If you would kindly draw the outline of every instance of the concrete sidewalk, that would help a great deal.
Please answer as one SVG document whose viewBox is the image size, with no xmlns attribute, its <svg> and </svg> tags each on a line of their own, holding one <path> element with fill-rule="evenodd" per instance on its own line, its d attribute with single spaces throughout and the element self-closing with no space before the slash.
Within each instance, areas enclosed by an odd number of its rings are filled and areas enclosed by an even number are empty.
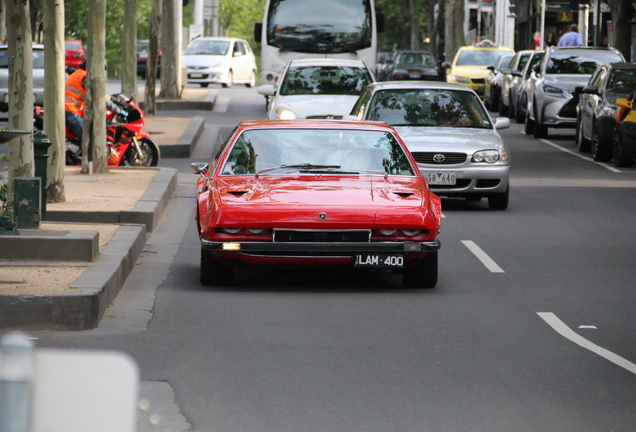
<svg viewBox="0 0 636 432">
<path fill-rule="evenodd" d="M 102 317 L 119 292 L 145 245 L 148 234 L 154 230 L 176 187 L 177 171 L 171 168 L 147 168 L 159 170 L 152 182 L 132 210 L 118 210 L 116 203 L 107 211 L 97 211 L 90 208 L 80 211 L 47 210 L 47 221 L 59 221 L 77 223 L 97 223 L 118 224 L 118 229 L 99 254 L 95 253 L 97 237 L 93 231 L 77 231 L 72 234 L 63 235 L 43 230 L 12 236 L 0 235 L 0 248 L 4 249 L 25 250 L 30 247 L 39 252 L 31 257 L 24 256 L 0 257 L 0 266 L 22 265 L 29 266 L 86 266 L 85 270 L 72 284 L 68 292 L 53 294 L 36 295 L 28 293 L 20 294 L 0 294 L 0 331 L 86 330 L 98 327 Z M 178 157 L 189 157 L 204 129 L 203 117 L 184 117 L 185 121 L 170 122 L 158 112 L 158 116 L 147 116 L 146 129 L 151 132 L 167 126 L 168 131 L 156 135 L 163 158 Z M 161 109 L 186 110 L 212 109 L 218 90 L 185 88 L 180 101 L 162 101 Z M 71 259 L 56 251 L 86 249 L 88 258 Z M 43 254 L 56 256 L 56 261 L 40 262 Z"/>
</svg>

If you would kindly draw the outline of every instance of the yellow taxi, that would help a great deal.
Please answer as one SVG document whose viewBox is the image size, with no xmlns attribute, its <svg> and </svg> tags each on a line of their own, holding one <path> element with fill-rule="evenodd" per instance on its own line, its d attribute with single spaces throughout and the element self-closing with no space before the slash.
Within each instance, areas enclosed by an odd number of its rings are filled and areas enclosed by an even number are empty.
<svg viewBox="0 0 636 432">
<path fill-rule="evenodd" d="M 475 90 L 480 97 L 484 98 L 485 80 L 489 72 L 488 67 L 496 64 L 499 57 L 506 54 L 515 53 L 513 49 L 495 44 L 488 40 L 484 40 L 473 45 L 461 47 L 452 62 L 445 62 L 441 65 L 446 69 L 446 81 L 450 83 L 456 83 L 463 84 Z"/>
</svg>

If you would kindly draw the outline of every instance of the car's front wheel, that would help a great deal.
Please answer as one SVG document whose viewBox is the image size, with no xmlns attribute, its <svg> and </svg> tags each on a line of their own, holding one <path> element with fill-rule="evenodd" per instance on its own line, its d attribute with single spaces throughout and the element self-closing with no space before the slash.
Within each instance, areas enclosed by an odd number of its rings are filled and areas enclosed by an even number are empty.
<svg viewBox="0 0 636 432">
<path fill-rule="evenodd" d="M 406 287 L 413 288 L 433 288 L 436 286 L 438 278 L 438 252 L 429 252 L 423 262 L 416 266 L 406 269 L 403 274 L 403 283 Z"/>
<path fill-rule="evenodd" d="M 616 119 L 612 116 L 600 116 L 596 121 L 593 129 L 590 150 L 594 161 L 601 162 L 609 162 L 612 156 L 612 144 L 613 136 L 616 125 Z"/>
<path fill-rule="evenodd" d="M 505 192 L 492 194 L 488 196 L 488 204 L 490 209 L 495 210 L 503 210 L 507 209 L 509 201 L 509 186 Z"/>
<path fill-rule="evenodd" d="M 207 286 L 225 286 L 232 285 L 233 281 L 233 269 L 221 265 L 214 260 L 210 252 L 203 249 L 201 249 L 200 272 L 200 284 Z"/>
<path fill-rule="evenodd" d="M 228 72 L 228 79 L 227 83 L 222 83 L 222 87 L 227 88 L 232 87 L 233 83 L 233 72 L 234 71 L 230 70 Z"/>
<path fill-rule="evenodd" d="M 530 119 L 529 111 L 530 110 L 526 109 L 526 113 L 524 131 L 526 135 L 532 135 L 534 130 L 534 120 Z"/>
<path fill-rule="evenodd" d="M 533 131 L 533 136 L 538 139 L 541 138 L 547 138 L 548 134 L 548 127 L 542 123 L 539 119 L 538 114 L 536 108 L 536 100 L 534 104 L 534 117 L 535 119 Z"/>
<path fill-rule="evenodd" d="M 251 88 L 255 87 L 256 83 L 256 74 L 254 70 L 253 69 L 250 75 L 248 83 L 245 84 L 246 87 Z"/>
<path fill-rule="evenodd" d="M 612 160 L 615 166 L 620 167 L 624 167 L 628 168 L 632 166 L 636 157 L 636 147 L 635 143 L 630 142 L 629 138 L 626 138 L 618 129 L 616 139 L 614 144 L 614 148 Z"/>
</svg>

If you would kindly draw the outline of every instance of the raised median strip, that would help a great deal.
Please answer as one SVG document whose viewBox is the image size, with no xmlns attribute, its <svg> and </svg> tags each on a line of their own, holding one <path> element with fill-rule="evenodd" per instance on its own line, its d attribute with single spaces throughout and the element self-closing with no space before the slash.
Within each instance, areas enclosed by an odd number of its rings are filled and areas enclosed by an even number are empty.
<svg viewBox="0 0 636 432">
<path fill-rule="evenodd" d="M 159 145 L 161 156 L 165 158 L 189 158 L 194 150 L 204 130 L 205 126 L 204 118 L 200 117 L 194 117 L 192 119 L 177 143 L 171 144 Z"/>
</svg>

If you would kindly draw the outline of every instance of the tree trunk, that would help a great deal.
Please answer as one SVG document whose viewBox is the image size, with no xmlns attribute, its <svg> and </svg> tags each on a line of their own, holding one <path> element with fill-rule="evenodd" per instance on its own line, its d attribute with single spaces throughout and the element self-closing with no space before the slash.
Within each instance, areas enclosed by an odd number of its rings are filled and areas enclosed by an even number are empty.
<svg viewBox="0 0 636 432">
<path fill-rule="evenodd" d="M 122 92 L 127 95 L 132 95 L 137 102 L 137 83 L 136 70 L 137 66 L 136 59 L 137 31 L 137 19 L 136 15 L 137 9 L 137 0 L 124 0 L 123 29 L 122 41 L 121 76 Z"/>
<path fill-rule="evenodd" d="M 86 98 L 82 150 L 82 173 L 99 173 L 107 171 L 107 155 L 105 131 L 106 127 L 105 86 L 105 30 L 106 0 L 89 0 L 89 11 L 87 53 L 87 63 Z"/>
<path fill-rule="evenodd" d="M 610 45 L 620 51 L 629 63 L 631 59 L 632 23 L 631 18 L 633 15 L 633 8 L 631 0 L 608 0 L 608 4 L 611 12 L 613 28 L 614 28 L 612 40 L 610 40 Z"/>
<path fill-rule="evenodd" d="M 420 18 L 419 8 L 420 0 L 409 0 L 410 20 L 410 49 L 415 50 L 419 50 L 420 48 L 421 37 Z"/>
<path fill-rule="evenodd" d="M 464 0 L 448 0 L 445 4 L 445 57 L 448 61 L 452 61 L 456 53 L 460 47 L 466 45 L 463 22 L 464 22 Z"/>
<path fill-rule="evenodd" d="M 47 202 L 65 202 L 64 180 L 65 158 L 65 125 L 64 102 L 65 63 L 64 24 L 65 20 L 64 9 L 64 0 L 57 1 L 45 1 L 43 7 L 43 26 L 45 58 L 45 91 L 44 104 L 47 108 L 44 112 L 44 128 L 52 144 L 49 148 L 48 154 L 47 183 Z"/>
<path fill-rule="evenodd" d="M 0 0 L 0 41 L 4 41 L 7 39 L 6 22 L 6 0 Z"/>
<path fill-rule="evenodd" d="M 150 29 L 150 34 L 146 73 L 146 83 L 145 96 L 146 114 L 156 115 L 156 87 L 157 65 L 159 45 L 160 36 L 161 6 L 160 0 L 152 0 L 152 15 Z"/>
<path fill-rule="evenodd" d="M 430 39 L 429 48 L 428 48 L 431 53 L 436 59 L 440 59 L 438 56 L 437 42 L 438 38 L 439 26 L 439 15 L 441 15 L 441 9 L 442 5 L 435 0 L 428 0 L 425 4 L 427 20 L 427 29 L 428 35 Z M 438 17 L 436 20 L 435 11 L 435 6 L 439 4 L 438 13 Z"/>
<path fill-rule="evenodd" d="M 175 42 L 177 40 L 175 20 L 175 0 L 162 0 L 161 39 L 162 56 L 161 65 L 161 88 L 160 97 L 166 99 L 179 99 L 179 93 L 177 81 L 177 72 L 178 56 L 181 54 L 177 50 Z"/>
<path fill-rule="evenodd" d="M 33 131 L 33 106 L 34 102 L 33 89 L 33 59 L 29 10 L 30 10 L 29 0 L 7 0 L 7 14 L 9 69 L 9 80 L 8 123 L 9 129 L 28 131 Z M 17 137 L 9 141 L 8 145 L 9 155 L 9 180 L 18 177 L 34 177 L 34 159 L 32 134 Z"/>
</svg>

